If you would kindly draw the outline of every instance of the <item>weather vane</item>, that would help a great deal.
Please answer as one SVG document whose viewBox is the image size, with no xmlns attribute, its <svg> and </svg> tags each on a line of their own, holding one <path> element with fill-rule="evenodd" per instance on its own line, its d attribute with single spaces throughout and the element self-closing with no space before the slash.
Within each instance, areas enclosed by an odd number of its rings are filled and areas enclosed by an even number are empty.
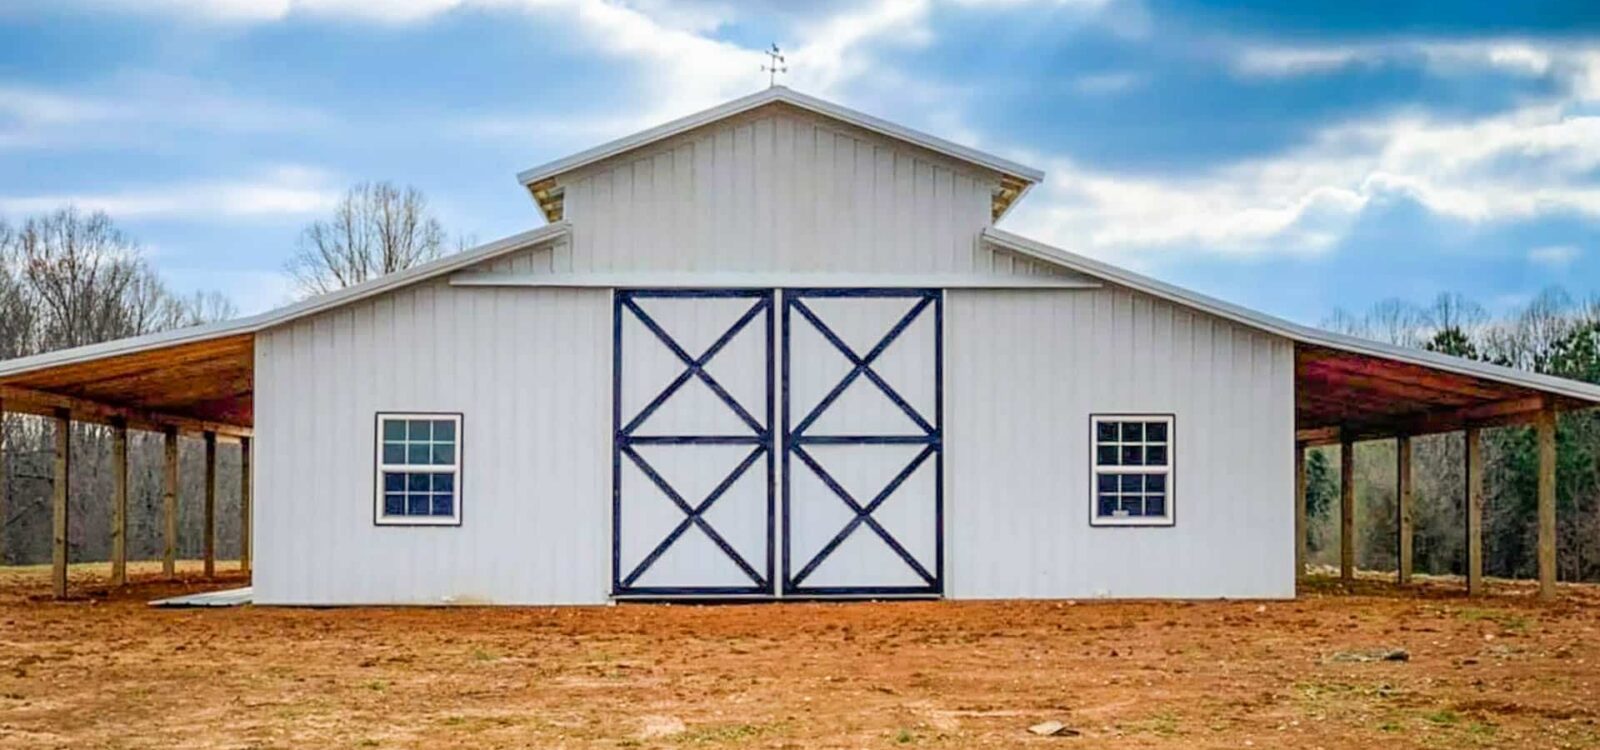
<svg viewBox="0 0 1600 750">
<path fill-rule="evenodd" d="M 761 71 L 769 73 L 769 87 L 776 86 L 776 75 L 780 73 L 787 73 L 786 59 L 782 54 L 778 45 L 774 42 L 765 53 L 769 58 L 769 63 L 761 66 Z"/>
</svg>

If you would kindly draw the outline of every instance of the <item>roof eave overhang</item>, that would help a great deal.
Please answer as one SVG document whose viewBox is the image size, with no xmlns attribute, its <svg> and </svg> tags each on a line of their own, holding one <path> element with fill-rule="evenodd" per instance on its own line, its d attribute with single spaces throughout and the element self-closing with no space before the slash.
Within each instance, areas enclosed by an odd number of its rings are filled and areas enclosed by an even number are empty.
<svg viewBox="0 0 1600 750">
<path fill-rule="evenodd" d="M 548 244 L 569 235 L 570 226 L 563 222 L 549 225 L 491 242 L 431 262 L 253 316 L 68 349 L 0 362 L 0 386 L 19 376 L 36 374 L 42 371 L 113 358 L 166 350 L 176 347 L 235 336 L 252 334 L 414 284 L 440 277 L 508 253 Z"/>
<path fill-rule="evenodd" d="M 1064 268 L 1098 278 L 1256 329 L 1280 336 L 1300 344 L 1324 347 L 1384 359 L 1389 359 L 1471 377 L 1481 378 L 1557 397 L 1561 405 L 1600 404 L 1600 386 L 1432 352 L 1396 346 L 1326 331 L 1298 324 L 1191 291 L 1012 233 L 990 227 L 984 230 L 983 238 L 985 242 Z"/>
</svg>

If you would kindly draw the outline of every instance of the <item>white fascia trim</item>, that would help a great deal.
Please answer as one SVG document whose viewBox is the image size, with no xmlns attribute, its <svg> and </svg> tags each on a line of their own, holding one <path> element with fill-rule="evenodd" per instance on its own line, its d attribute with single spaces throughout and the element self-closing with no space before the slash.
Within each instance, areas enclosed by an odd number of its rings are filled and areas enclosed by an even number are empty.
<svg viewBox="0 0 1600 750">
<path fill-rule="evenodd" d="M 1298 342 L 1418 365 L 1600 404 L 1600 386 L 1422 350 L 1405 348 L 1304 326 L 1163 282 L 1099 261 L 1008 232 L 990 227 L 983 231 L 983 241 L 1060 267 L 1082 273 Z"/>
<path fill-rule="evenodd" d="M 1099 281 L 1079 277 L 1017 276 L 974 274 L 912 275 L 878 274 L 783 273 L 716 273 L 678 272 L 509 274 L 462 272 L 451 276 L 450 285 L 459 287 L 631 288 L 654 289 L 742 288 L 764 289 L 779 288 L 932 288 L 955 289 L 1095 289 L 1103 287 Z"/>
<path fill-rule="evenodd" d="M 456 271 L 510 252 L 524 249 L 564 237 L 571 231 L 567 222 L 557 222 L 475 247 L 440 259 L 253 316 L 89 345 L 0 362 L 0 378 L 42 369 L 259 331 Z"/>
<path fill-rule="evenodd" d="M 779 86 L 774 86 L 767 89 L 617 140 L 520 172 L 517 178 L 525 187 L 558 175 L 773 102 L 782 102 L 951 157 L 1034 183 L 1042 182 L 1046 174 L 1040 170 L 961 145 Z"/>
</svg>

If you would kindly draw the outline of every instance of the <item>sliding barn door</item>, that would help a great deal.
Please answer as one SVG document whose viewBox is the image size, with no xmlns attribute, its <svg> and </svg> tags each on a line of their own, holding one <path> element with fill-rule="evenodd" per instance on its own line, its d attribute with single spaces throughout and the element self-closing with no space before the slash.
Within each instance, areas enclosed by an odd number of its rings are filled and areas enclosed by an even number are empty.
<svg viewBox="0 0 1600 750">
<path fill-rule="evenodd" d="M 614 594 L 652 596 L 769 595 L 773 594 L 773 337 L 771 292 L 734 290 L 690 291 L 618 291 L 614 316 Z"/>
<path fill-rule="evenodd" d="M 783 300 L 783 491 L 784 507 L 783 592 L 792 595 L 934 595 L 942 593 L 942 529 L 941 293 L 937 290 L 785 290 Z"/>
</svg>

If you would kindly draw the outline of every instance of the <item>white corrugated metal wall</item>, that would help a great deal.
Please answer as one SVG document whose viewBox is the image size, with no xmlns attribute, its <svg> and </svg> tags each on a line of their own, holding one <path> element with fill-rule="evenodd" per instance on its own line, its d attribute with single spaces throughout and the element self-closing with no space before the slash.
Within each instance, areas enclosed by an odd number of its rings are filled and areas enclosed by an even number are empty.
<svg viewBox="0 0 1600 750">
<path fill-rule="evenodd" d="M 611 574 L 611 295 L 607 289 L 453 288 L 439 280 L 261 333 L 257 341 L 257 600 L 268 603 L 605 602 Z M 1292 352 L 1288 342 L 1129 292 L 1107 290 L 951 290 L 946 307 L 946 593 L 954 597 L 1061 596 L 1287 596 L 1292 594 Z M 992 174 L 907 146 L 782 107 L 759 110 L 563 178 L 572 238 L 552 249 L 520 252 L 475 269 L 518 273 L 657 270 L 935 274 L 1060 274 L 1034 261 L 984 247 L 977 238 L 989 221 Z M 392 528 L 373 525 L 374 413 L 388 410 L 464 413 L 461 528 Z M 1107 412 L 1176 413 L 1176 527 L 1150 529 L 1089 527 L 1088 416 Z"/>
<path fill-rule="evenodd" d="M 1134 292 L 1110 287 L 1092 291 L 950 291 L 947 296 L 947 471 L 946 516 L 952 598 L 1069 597 L 1293 597 L 1293 348 L 1290 342 Z M 1090 414 L 1174 413 L 1173 526 L 1153 528 L 1090 527 Z"/>
<path fill-rule="evenodd" d="M 440 282 L 405 289 L 259 334 L 256 352 L 256 601 L 279 604 L 492 602 L 497 603 L 592 603 L 606 601 L 610 571 L 610 351 L 610 293 L 605 290 L 458 290 Z M 382 527 L 374 525 L 374 415 L 379 411 L 463 413 L 461 527 Z"/>
</svg>

